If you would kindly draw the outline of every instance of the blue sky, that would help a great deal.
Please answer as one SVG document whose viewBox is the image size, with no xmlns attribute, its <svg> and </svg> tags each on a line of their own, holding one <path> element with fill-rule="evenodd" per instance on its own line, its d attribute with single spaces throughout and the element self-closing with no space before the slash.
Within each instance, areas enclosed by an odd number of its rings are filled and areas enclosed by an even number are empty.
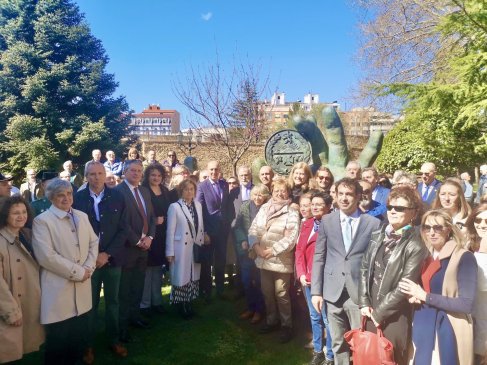
<svg viewBox="0 0 487 365">
<path fill-rule="evenodd" d="M 160 104 L 161 108 L 179 110 L 183 124 L 187 113 L 173 93 L 171 81 L 185 78 L 189 66 L 201 67 L 214 62 L 218 51 L 220 62 L 225 68 L 231 64 L 234 56 L 262 66 L 264 76 L 269 74 L 269 87 L 286 93 L 286 101 L 301 99 L 308 92 L 320 94 L 320 101 L 338 101 L 344 110 L 354 106 L 349 93 L 355 85 L 359 71 L 353 60 L 357 47 L 357 13 L 347 0 L 258 1 L 206 0 L 76 0 L 94 35 L 101 40 L 110 59 L 107 72 L 114 73 L 119 85 L 118 93 L 125 95 L 131 108 L 138 113 L 150 103 Z"/>
</svg>

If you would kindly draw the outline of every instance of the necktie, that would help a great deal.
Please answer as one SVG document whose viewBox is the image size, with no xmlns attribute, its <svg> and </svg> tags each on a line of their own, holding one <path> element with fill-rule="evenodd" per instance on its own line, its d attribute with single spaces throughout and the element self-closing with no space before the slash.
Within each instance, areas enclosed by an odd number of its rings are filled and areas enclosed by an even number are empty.
<svg viewBox="0 0 487 365">
<path fill-rule="evenodd" d="M 314 224 L 313 228 L 314 232 L 317 232 L 319 228 L 320 224 L 320 221 L 316 219 L 314 220 Z"/>
<path fill-rule="evenodd" d="M 138 208 L 140 213 L 143 218 L 143 233 L 145 236 L 148 232 L 148 222 L 145 210 L 144 209 L 140 195 L 137 187 L 134 187 L 134 192 L 136 199 Z"/>
<path fill-rule="evenodd" d="M 221 201 L 221 191 L 218 183 L 213 183 L 212 185 L 216 195 L 217 195 L 218 199 L 218 201 Z"/>
<path fill-rule="evenodd" d="M 424 192 L 422 196 L 422 200 L 425 201 L 427 200 L 429 190 L 429 186 L 425 185 L 426 187 Z"/>
<path fill-rule="evenodd" d="M 352 218 L 350 217 L 346 217 L 345 222 L 345 227 L 344 238 L 343 236 L 344 241 L 345 251 L 348 252 L 351 246 L 352 242 L 352 224 L 351 226 Z"/>
</svg>

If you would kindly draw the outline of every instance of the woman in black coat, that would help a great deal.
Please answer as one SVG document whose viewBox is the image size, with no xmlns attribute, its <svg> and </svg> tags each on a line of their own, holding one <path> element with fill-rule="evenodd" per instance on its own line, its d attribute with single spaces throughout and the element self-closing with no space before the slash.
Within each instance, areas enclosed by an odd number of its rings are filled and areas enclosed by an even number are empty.
<svg viewBox="0 0 487 365">
<path fill-rule="evenodd" d="M 412 308 L 407 295 L 401 292 L 398 283 L 405 278 L 417 283 L 420 278 L 421 266 L 424 260 L 428 255 L 428 251 L 421 239 L 420 233 L 414 226 L 420 216 L 420 212 L 422 205 L 421 198 L 415 189 L 406 186 L 394 188 L 387 199 L 387 215 L 389 223 L 372 234 L 370 243 L 362 261 L 361 274 L 359 285 L 359 305 L 362 315 L 370 319 L 367 323 L 367 330 L 376 333 L 376 327 L 380 326 L 386 338 L 391 341 L 394 347 L 394 359 L 400 365 L 407 364 L 408 347 L 411 338 Z"/>
<path fill-rule="evenodd" d="M 162 305 L 162 296 L 161 292 L 162 284 L 162 279 L 164 268 L 167 267 L 167 261 L 165 255 L 166 225 L 168 208 L 170 204 L 170 195 L 169 190 L 164 186 L 165 176 L 165 169 L 160 163 L 153 163 L 145 169 L 142 185 L 150 189 L 151 199 L 156 219 L 156 233 L 150 249 L 148 253 L 148 260 L 146 272 L 143 297 L 140 306 L 142 310 L 147 311 L 151 309 L 160 313 L 164 312 Z"/>
</svg>

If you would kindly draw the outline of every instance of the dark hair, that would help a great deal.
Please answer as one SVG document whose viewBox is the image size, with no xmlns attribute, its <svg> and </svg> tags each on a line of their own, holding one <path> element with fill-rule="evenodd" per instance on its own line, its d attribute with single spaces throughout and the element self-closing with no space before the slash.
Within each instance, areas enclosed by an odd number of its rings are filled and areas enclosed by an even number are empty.
<svg viewBox="0 0 487 365">
<path fill-rule="evenodd" d="M 359 183 L 358 179 L 354 179 L 346 177 L 339 180 L 336 184 L 336 193 L 338 193 L 338 187 L 342 185 L 354 189 L 355 195 L 358 195 L 363 193 L 363 189 Z"/>
<path fill-rule="evenodd" d="M 143 179 L 141 184 L 146 187 L 150 188 L 149 178 L 152 171 L 156 170 L 160 173 L 162 178 L 161 185 L 164 185 L 164 183 L 166 176 L 166 172 L 162 164 L 158 163 L 153 163 L 149 165 L 148 165 L 144 172 Z"/>
<path fill-rule="evenodd" d="M 386 188 L 390 189 L 392 188 L 392 184 L 389 178 L 386 174 L 379 174 L 377 180 L 378 178 L 378 184 L 381 185 Z M 379 182 L 381 181 L 379 180 L 384 179 L 384 183 Z"/>
<path fill-rule="evenodd" d="M 314 198 L 320 198 L 324 201 L 327 206 L 329 206 L 332 204 L 333 200 L 333 198 L 327 193 L 323 191 L 315 189 L 314 189 L 310 191 L 311 195 L 311 200 Z"/>
<path fill-rule="evenodd" d="M 9 224 L 7 222 L 10 211 L 13 205 L 20 204 L 24 204 L 26 208 L 27 212 L 27 222 L 31 222 L 33 218 L 31 209 L 28 203 L 21 196 L 15 195 L 6 199 L 1 207 L 0 212 L 0 229 L 5 227 Z"/>
<path fill-rule="evenodd" d="M 413 220 L 413 225 L 419 225 L 424 211 L 424 205 L 420 196 L 418 190 L 406 185 L 403 185 L 394 187 L 389 194 L 387 200 L 388 205 L 394 199 L 402 198 L 408 202 L 408 206 L 416 210 L 416 214 Z"/>
<path fill-rule="evenodd" d="M 487 210 L 487 204 L 483 203 L 474 208 L 468 217 L 465 223 L 465 227 L 467 228 L 467 235 L 468 247 L 471 251 L 475 252 L 479 250 L 480 242 L 480 238 L 475 228 L 474 223 L 476 217 L 481 213 Z"/>
</svg>

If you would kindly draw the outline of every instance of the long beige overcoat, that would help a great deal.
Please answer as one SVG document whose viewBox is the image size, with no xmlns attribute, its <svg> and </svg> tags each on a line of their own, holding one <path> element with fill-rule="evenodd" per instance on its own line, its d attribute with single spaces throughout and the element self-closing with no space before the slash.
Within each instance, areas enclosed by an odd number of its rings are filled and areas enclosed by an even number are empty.
<svg viewBox="0 0 487 365">
<path fill-rule="evenodd" d="M 33 225 L 33 250 L 41 268 L 41 324 L 48 324 L 62 321 L 88 312 L 92 307 L 91 280 L 82 281 L 85 269 L 94 271 L 98 252 L 98 238 L 92 228 L 87 215 L 79 210 L 72 209 L 73 216 L 66 212 L 52 205 L 49 209 L 35 218 Z"/>
<path fill-rule="evenodd" d="M 0 231 L 0 363 L 18 360 L 26 353 L 37 351 L 44 340 L 44 331 L 40 321 L 40 299 L 39 266 L 28 251 L 12 233 L 3 227 Z M 23 234 L 29 241 L 31 236 L 30 230 L 24 229 Z M 22 326 L 12 326 L 18 319 L 22 319 Z"/>
</svg>

